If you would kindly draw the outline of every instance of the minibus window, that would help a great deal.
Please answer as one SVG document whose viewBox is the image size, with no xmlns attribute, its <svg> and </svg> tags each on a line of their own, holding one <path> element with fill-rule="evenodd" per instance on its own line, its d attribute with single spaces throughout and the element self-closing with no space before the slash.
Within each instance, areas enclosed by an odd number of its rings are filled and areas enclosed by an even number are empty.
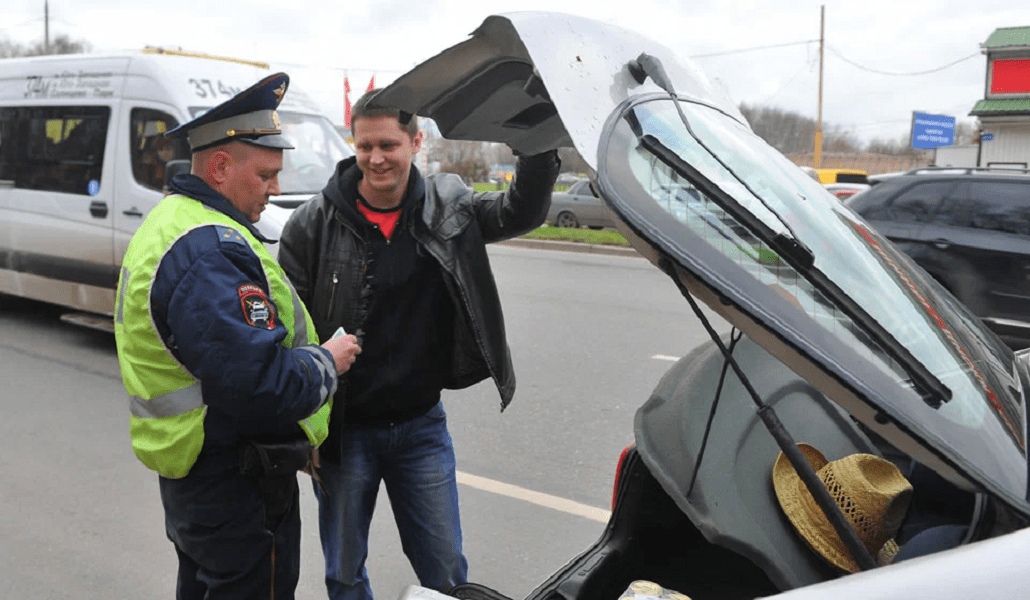
<svg viewBox="0 0 1030 600">
<path fill-rule="evenodd" d="M 63 192 L 86 195 L 96 195 L 100 190 L 103 160 L 110 114 L 109 107 L 13 107 L 0 109 L 0 180 L 14 181 L 15 188 Z"/>
<path fill-rule="evenodd" d="M 165 166 L 170 160 L 181 159 L 189 159 L 190 155 L 184 139 L 169 139 L 164 137 L 164 133 L 176 127 L 179 121 L 165 112 L 149 109 L 136 108 L 131 111 L 130 141 L 132 170 L 136 182 L 150 189 L 163 190 L 165 175 Z"/>
</svg>

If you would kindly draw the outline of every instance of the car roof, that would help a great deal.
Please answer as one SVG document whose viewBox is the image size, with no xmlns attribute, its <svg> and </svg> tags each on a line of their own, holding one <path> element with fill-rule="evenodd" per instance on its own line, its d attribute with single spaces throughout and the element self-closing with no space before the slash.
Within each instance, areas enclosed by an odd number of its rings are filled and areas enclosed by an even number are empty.
<svg viewBox="0 0 1030 600">
<path fill-rule="evenodd" d="M 879 198 L 896 193 L 899 188 L 906 188 L 919 183 L 938 181 L 977 181 L 1012 182 L 1030 185 L 1030 170 L 1024 172 L 1011 169 L 990 169 L 968 168 L 938 167 L 926 167 L 903 172 L 887 174 L 879 179 L 871 180 L 871 189 L 869 193 L 862 196 L 867 199 Z"/>
<path fill-rule="evenodd" d="M 965 168 L 951 167 L 924 167 L 907 171 L 896 175 L 900 177 L 934 177 L 949 176 L 963 178 L 1008 178 L 1025 179 L 1030 177 L 1030 169 L 1024 169 L 989 167 L 969 167 Z"/>
</svg>

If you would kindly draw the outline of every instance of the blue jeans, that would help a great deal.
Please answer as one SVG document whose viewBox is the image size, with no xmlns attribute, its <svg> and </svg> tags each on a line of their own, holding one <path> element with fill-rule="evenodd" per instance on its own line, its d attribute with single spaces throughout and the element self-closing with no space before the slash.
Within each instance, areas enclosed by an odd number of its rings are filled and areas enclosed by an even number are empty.
<svg viewBox="0 0 1030 600">
<path fill-rule="evenodd" d="M 467 561 L 463 554 L 453 445 L 442 404 L 438 404 L 423 415 L 405 422 L 379 427 L 345 427 L 341 440 L 341 465 L 323 459 L 319 471 L 324 486 L 314 485 L 319 507 L 320 536 L 326 564 L 326 585 L 330 600 L 371 600 L 373 596 L 365 565 L 370 525 L 381 480 L 385 483 L 404 551 L 422 586 L 444 592 L 467 581 Z"/>
</svg>

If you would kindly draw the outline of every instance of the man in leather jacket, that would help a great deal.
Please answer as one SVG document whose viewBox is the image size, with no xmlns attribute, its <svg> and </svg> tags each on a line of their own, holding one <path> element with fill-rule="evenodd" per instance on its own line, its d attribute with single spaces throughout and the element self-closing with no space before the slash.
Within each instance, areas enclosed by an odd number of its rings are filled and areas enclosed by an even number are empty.
<svg viewBox="0 0 1030 600">
<path fill-rule="evenodd" d="M 445 592 L 467 580 L 467 563 L 462 551 L 454 452 L 440 398 L 442 389 L 462 389 L 491 376 L 498 388 L 502 411 L 513 397 L 515 381 L 498 294 L 484 244 L 518 236 L 543 224 L 560 164 L 556 151 L 518 157 L 514 180 L 508 191 L 475 193 L 453 173 L 423 177 L 411 163 L 423 140 L 415 117 L 402 124 L 399 111 L 368 107 L 377 89 L 367 93 L 352 108 L 352 124 L 357 156 L 340 162 L 323 192 L 295 211 L 283 230 L 278 258 L 309 310 L 322 340 L 341 327 L 357 336 L 363 350 L 337 392 L 330 420 L 330 436 L 321 448 L 321 487 L 316 486 L 328 592 L 331 599 L 373 598 L 364 562 L 368 551 L 368 534 L 380 481 L 385 481 L 406 555 L 423 586 Z"/>
</svg>

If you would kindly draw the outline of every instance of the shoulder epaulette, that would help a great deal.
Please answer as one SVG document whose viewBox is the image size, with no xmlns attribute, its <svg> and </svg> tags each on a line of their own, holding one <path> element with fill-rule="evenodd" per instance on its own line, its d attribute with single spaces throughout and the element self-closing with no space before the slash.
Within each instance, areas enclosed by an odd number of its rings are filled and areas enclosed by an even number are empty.
<svg viewBox="0 0 1030 600">
<path fill-rule="evenodd" d="M 225 226 L 215 225 L 220 244 L 236 244 L 249 247 L 248 243 L 242 235 L 234 228 Z"/>
</svg>

